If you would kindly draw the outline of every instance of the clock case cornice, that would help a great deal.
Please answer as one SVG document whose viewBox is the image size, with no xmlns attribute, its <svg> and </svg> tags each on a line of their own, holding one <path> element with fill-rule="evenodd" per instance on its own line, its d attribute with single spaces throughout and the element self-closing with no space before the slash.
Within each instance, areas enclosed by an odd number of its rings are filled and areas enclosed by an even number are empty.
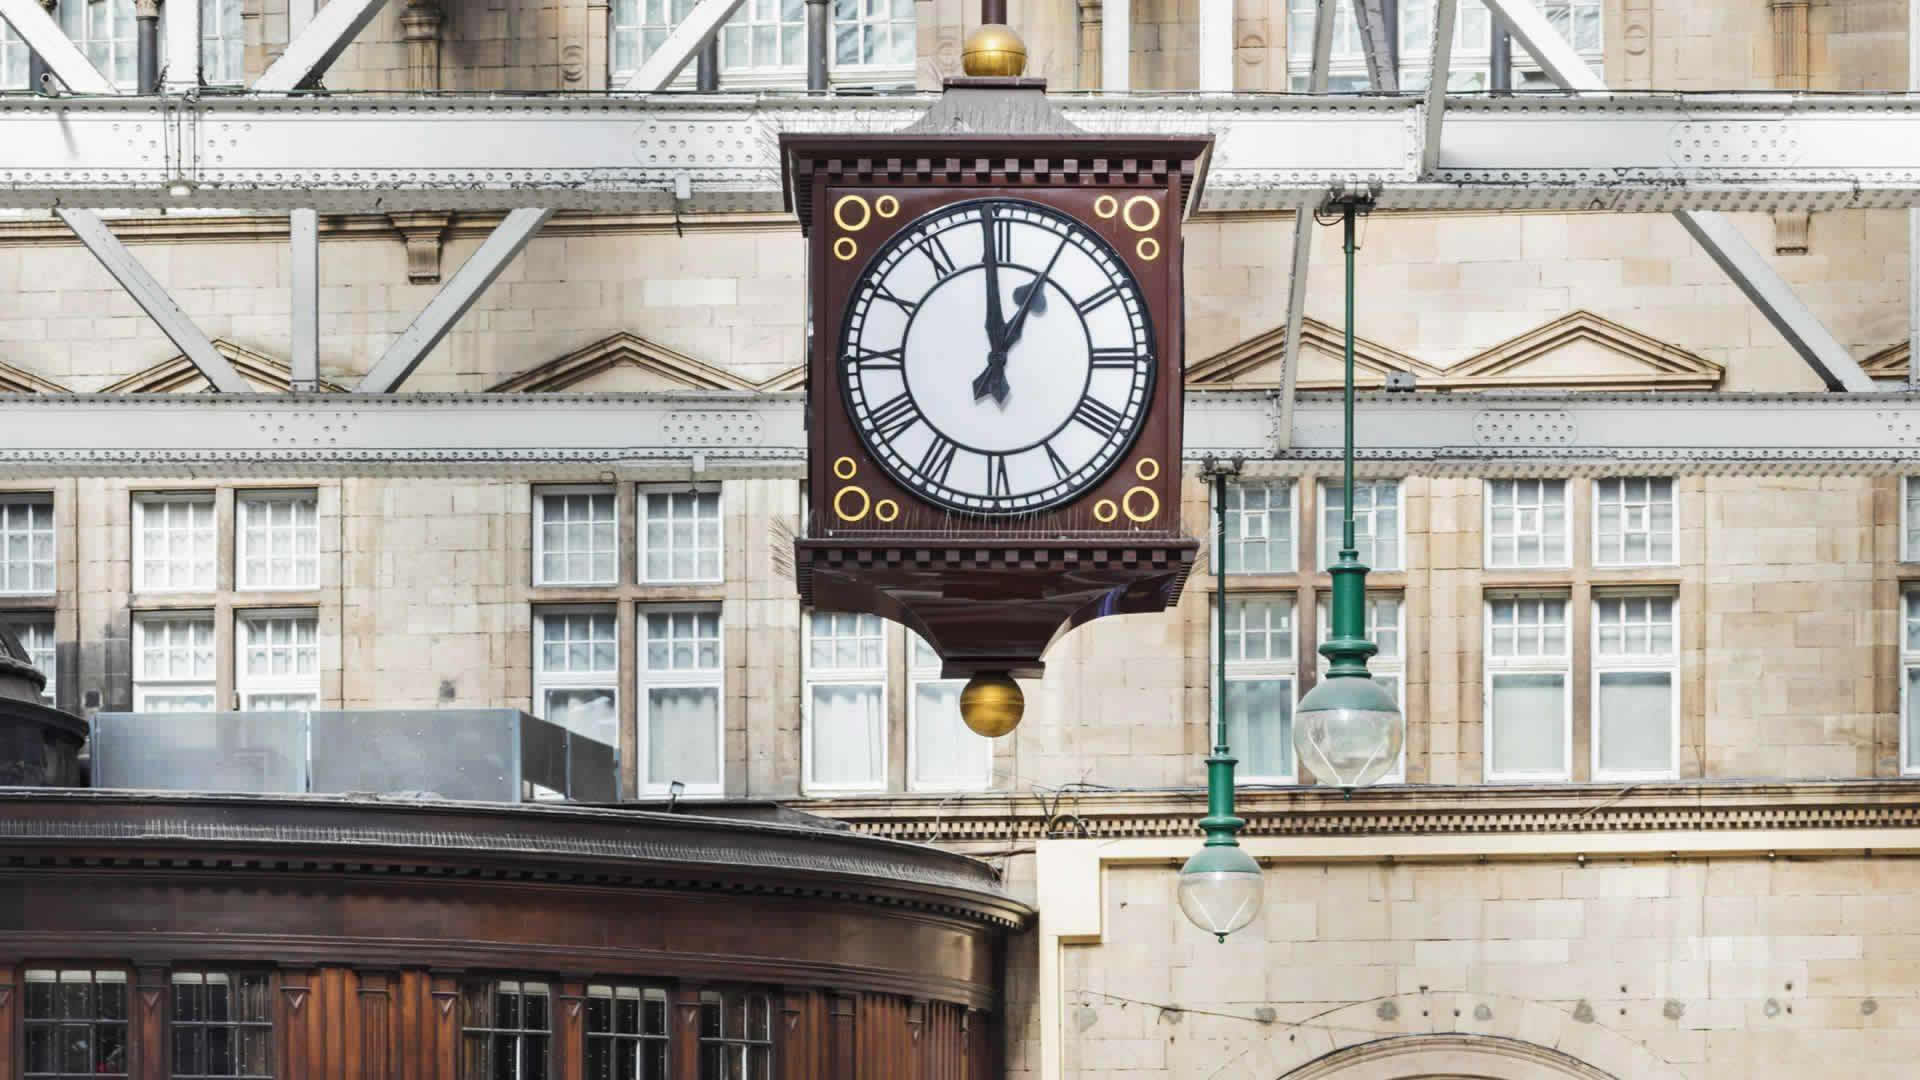
<svg viewBox="0 0 1920 1080">
<path fill-rule="evenodd" d="M 1179 514 L 1184 354 L 1181 225 L 1200 195 L 1212 138 L 1098 135 L 1068 125 L 1046 98 L 1041 80 L 950 79 L 944 96 L 919 123 L 896 134 L 859 137 L 794 135 L 782 136 L 783 190 L 808 239 L 813 333 L 809 361 L 809 484 L 811 519 L 795 546 L 795 574 L 803 602 L 819 609 L 879 614 L 911 626 L 942 656 L 944 677 L 962 678 L 989 671 L 1037 677 L 1050 642 L 1073 627 L 1104 615 L 1157 612 L 1177 602 L 1199 547 L 1181 532 Z M 1115 471 L 1072 504 L 1023 516 L 973 517 L 940 511 L 893 483 L 863 448 L 841 401 L 836 365 L 842 316 L 864 265 L 926 206 L 990 196 L 1035 201 L 1094 224 L 1095 197 L 1109 192 L 1121 200 L 1147 192 L 1168 209 L 1152 233 L 1160 258 L 1125 260 L 1146 294 L 1159 367 L 1147 425 Z M 848 191 L 898 195 L 901 209 L 884 231 L 862 233 L 857 258 L 836 259 L 833 199 Z M 900 503 L 891 527 L 869 514 L 848 522 L 836 517 L 834 463 L 852 458 L 863 497 Z M 1143 493 L 1109 521 L 1098 520 L 1100 506 L 1131 490 L 1151 491 L 1152 515 L 1131 516 L 1150 502 Z M 1144 233 L 1118 231 L 1129 244 Z"/>
</svg>

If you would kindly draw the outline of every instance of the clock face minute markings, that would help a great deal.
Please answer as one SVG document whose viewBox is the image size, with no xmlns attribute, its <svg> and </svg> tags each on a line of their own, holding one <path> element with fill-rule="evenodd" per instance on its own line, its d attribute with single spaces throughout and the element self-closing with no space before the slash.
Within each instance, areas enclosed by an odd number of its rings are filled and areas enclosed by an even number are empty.
<svg viewBox="0 0 1920 1080">
<path fill-rule="evenodd" d="M 1102 238 L 1061 211 L 1023 200 L 995 198 L 949 204 L 905 226 L 878 250 L 851 293 L 839 347 L 841 392 L 857 434 L 881 467 L 905 488 L 943 509 L 985 515 L 1030 513 L 1068 502 L 1100 481 L 1117 463 L 1143 426 L 1156 366 L 1146 302 L 1126 266 Z"/>
</svg>

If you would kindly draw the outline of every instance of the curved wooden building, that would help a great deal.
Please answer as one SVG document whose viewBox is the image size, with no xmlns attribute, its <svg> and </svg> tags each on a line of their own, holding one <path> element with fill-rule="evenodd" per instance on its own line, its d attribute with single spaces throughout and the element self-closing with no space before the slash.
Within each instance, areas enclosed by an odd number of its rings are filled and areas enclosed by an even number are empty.
<svg viewBox="0 0 1920 1080">
<path fill-rule="evenodd" d="M 358 1077 L 402 1080 L 796 1080 L 861 1078 L 967 1080 L 1000 1076 L 999 1018 L 1004 934 L 1027 923 L 1032 912 L 1004 894 L 984 863 L 929 848 L 806 826 L 574 806 L 508 806 L 350 797 L 193 795 L 45 789 L 0 797 L 0 1077 Z"/>
</svg>

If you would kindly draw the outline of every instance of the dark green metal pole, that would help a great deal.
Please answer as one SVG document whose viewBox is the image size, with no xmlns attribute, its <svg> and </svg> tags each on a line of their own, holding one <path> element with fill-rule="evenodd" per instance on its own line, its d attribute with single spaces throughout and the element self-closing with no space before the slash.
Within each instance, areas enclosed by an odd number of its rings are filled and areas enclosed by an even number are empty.
<svg viewBox="0 0 1920 1080">
<path fill-rule="evenodd" d="M 1216 640 L 1214 653 L 1216 662 L 1215 737 L 1211 755 L 1207 760 L 1208 782 L 1208 815 L 1199 822 L 1205 836 L 1205 846 L 1237 846 L 1236 836 L 1246 822 L 1234 814 L 1234 771 L 1237 761 L 1231 754 L 1228 740 L 1226 702 L 1226 638 L 1227 598 L 1225 562 L 1226 526 L 1226 471 L 1215 468 L 1212 479 L 1216 529 L 1213 560 L 1216 577 Z"/>
<path fill-rule="evenodd" d="M 1369 675 L 1366 662 L 1378 648 L 1365 638 L 1365 580 L 1369 567 L 1359 562 L 1354 521 L 1355 482 L 1354 471 L 1355 381 L 1354 341 L 1355 297 L 1355 203 L 1350 199 L 1344 203 L 1345 294 L 1344 369 L 1344 432 L 1342 545 L 1337 562 L 1328 569 L 1332 580 L 1330 639 L 1321 645 L 1320 652 L 1329 659 L 1328 678 Z"/>
</svg>

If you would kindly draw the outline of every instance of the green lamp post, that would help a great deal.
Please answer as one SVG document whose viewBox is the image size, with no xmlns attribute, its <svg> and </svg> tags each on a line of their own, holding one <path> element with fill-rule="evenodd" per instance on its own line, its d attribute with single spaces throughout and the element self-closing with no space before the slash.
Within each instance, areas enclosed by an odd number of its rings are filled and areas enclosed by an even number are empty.
<svg viewBox="0 0 1920 1080">
<path fill-rule="evenodd" d="M 1338 561 L 1328 569 L 1332 580 L 1330 637 L 1318 650 L 1329 659 L 1328 672 L 1301 700 L 1295 709 L 1293 739 L 1297 756 L 1321 782 L 1349 789 L 1373 784 L 1397 764 L 1404 736 L 1402 717 L 1395 699 L 1369 676 L 1366 660 L 1378 650 L 1365 636 L 1365 579 L 1369 568 L 1359 561 L 1354 522 L 1354 312 L 1355 198 L 1343 199 L 1346 318 L 1344 348 L 1344 465 L 1342 543 Z"/>
</svg>

